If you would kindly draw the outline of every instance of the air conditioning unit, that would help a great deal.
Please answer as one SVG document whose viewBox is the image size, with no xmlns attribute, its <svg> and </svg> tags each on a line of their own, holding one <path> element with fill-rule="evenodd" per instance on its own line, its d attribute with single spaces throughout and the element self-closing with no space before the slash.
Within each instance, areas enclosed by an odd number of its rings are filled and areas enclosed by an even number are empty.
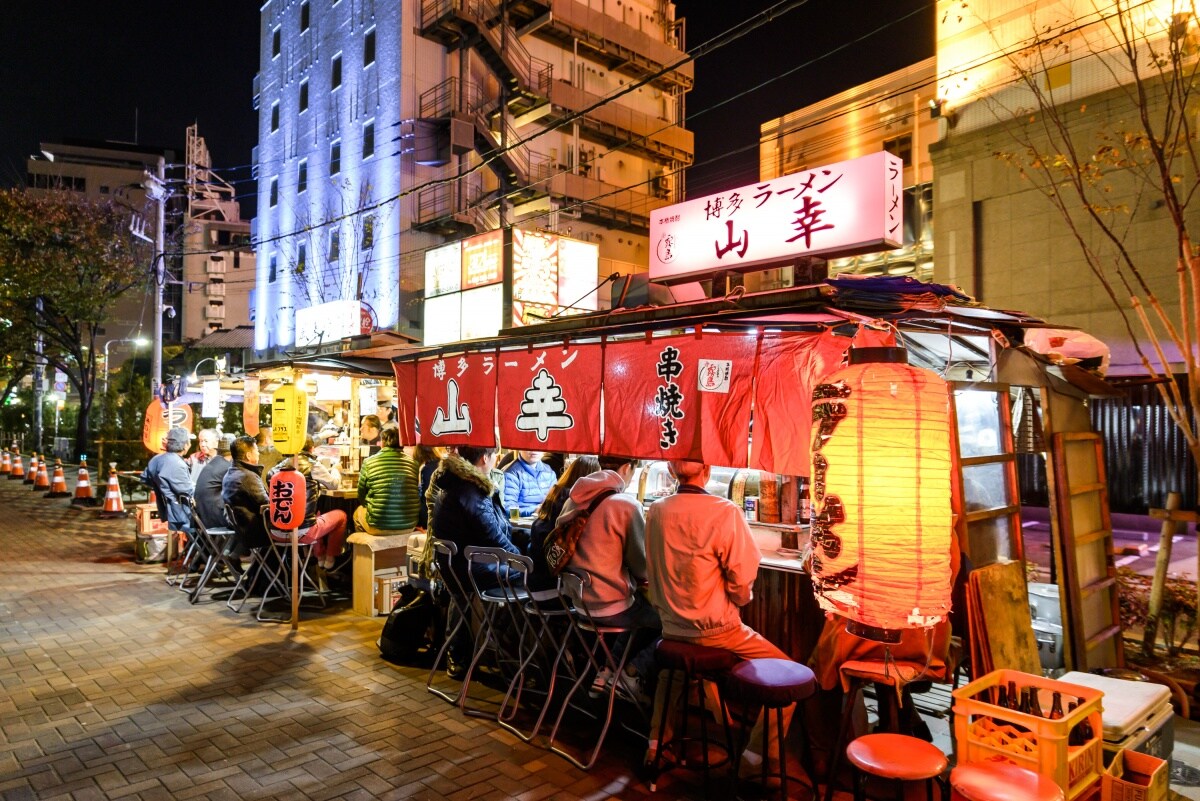
<svg viewBox="0 0 1200 801">
<path fill-rule="evenodd" d="M 223 257 L 214 257 L 206 262 L 206 274 L 211 275 L 224 275 L 226 271 L 226 266 Z"/>
<path fill-rule="evenodd" d="M 226 285 L 223 283 L 208 283 L 205 287 L 205 293 L 207 297 L 214 298 L 224 298 L 226 293 Z"/>
<path fill-rule="evenodd" d="M 224 320 L 225 316 L 225 310 L 223 305 L 219 306 L 209 305 L 205 310 L 205 318 L 209 320 Z"/>
</svg>

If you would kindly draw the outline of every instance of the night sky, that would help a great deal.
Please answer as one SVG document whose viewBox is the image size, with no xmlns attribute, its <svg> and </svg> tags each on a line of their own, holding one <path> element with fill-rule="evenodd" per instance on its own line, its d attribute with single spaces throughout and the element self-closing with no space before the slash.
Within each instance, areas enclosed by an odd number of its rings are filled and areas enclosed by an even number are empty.
<svg viewBox="0 0 1200 801">
<path fill-rule="evenodd" d="M 203 3 L 121 0 L 112 2 L 58 3 L 10 0 L 0 32 L 0 186 L 23 182 L 25 156 L 37 151 L 38 142 L 70 137 L 134 141 L 136 108 L 138 142 L 182 149 L 186 126 L 195 121 L 208 143 L 214 166 L 243 193 L 254 194 L 248 164 L 256 136 L 256 116 L 251 104 L 251 83 L 258 64 L 258 4 L 252 0 L 207 0 Z M 934 0 L 810 0 L 741 39 L 696 61 L 696 88 L 687 96 L 688 124 L 696 133 L 697 163 L 686 178 L 689 194 L 699 196 L 757 180 L 757 134 L 761 123 L 933 54 Z M 691 50 L 762 10 L 778 4 L 776 0 L 676 0 L 677 15 L 686 17 L 686 42 Z M 723 106 L 715 105 L 803 64 L 800 70 Z M 865 39 L 829 56 L 832 50 L 865 35 Z M 725 155 L 744 147 L 744 154 Z"/>
</svg>

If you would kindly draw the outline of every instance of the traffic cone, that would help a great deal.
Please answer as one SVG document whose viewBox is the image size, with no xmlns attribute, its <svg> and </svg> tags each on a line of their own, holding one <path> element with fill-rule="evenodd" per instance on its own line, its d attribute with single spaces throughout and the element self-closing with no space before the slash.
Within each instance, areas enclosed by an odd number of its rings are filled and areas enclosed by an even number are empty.
<svg viewBox="0 0 1200 801">
<path fill-rule="evenodd" d="M 121 493 L 115 463 L 110 463 L 110 471 L 103 509 L 99 513 L 99 518 L 114 518 L 127 516 Z"/>
<path fill-rule="evenodd" d="M 71 505 L 90 506 L 94 504 L 94 495 L 90 480 L 89 473 L 87 468 L 86 455 L 82 455 L 74 497 Z"/>
<path fill-rule="evenodd" d="M 59 498 L 72 497 L 66 486 L 64 470 L 60 459 L 56 459 L 53 477 L 50 485 L 50 489 L 45 496 L 47 498 Z"/>
<path fill-rule="evenodd" d="M 46 457 L 43 456 L 39 461 L 37 474 L 34 476 L 33 491 L 47 492 L 51 489 Z"/>
<path fill-rule="evenodd" d="M 25 472 L 22 463 L 22 458 L 19 452 L 13 455 L 12 469 L 8 476 L 8 480 L 23 480 L 25 476 Z"/>
<path fill-rule="evenodd" d="M 5 451 L 0 451 L 0 474 L 9 474 L 11 471 L 11 458 L 9 453 L 6 449 Z"/>
<path fill-rule="evenodd" d="M 28 472 L 24 475 L 23 483 L 28 484 L 33 484 L 37 477 L 39 460 L 36 451 L 31 455 L 30 462 L 30 466 Z"/>
</svg>

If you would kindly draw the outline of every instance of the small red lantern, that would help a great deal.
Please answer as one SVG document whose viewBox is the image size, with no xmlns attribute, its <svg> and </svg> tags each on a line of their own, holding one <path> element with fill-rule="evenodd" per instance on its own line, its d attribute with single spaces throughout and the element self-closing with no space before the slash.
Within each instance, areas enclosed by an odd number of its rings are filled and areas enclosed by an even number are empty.
<svg viewBox="0 0 1200 801">
<path fill-rule="evenodd" d="M 285 468 L 276 473 L 269 479 L 268 488 L 270 525 L 275 530 L 290 531 L 300 528 L 304 520 L 306 512 L 306 485 L 304 475 L 293 468 Z"/>
<path fill-rule="evenodd" d="M 943 619 L 950 609 L 952 536 L 950 403 L 947 385 L 936 373 L 907 365 L 907 352 L 899 348 L 862 348 L 850 350 L 850 365 L 830 375 L 813 390 L 812 503 L 813 582 L 821 607 L 850 619 L 846 630 L 869 639 L 896 643 L 901 629 L 928 627 Z"/>
</svg>

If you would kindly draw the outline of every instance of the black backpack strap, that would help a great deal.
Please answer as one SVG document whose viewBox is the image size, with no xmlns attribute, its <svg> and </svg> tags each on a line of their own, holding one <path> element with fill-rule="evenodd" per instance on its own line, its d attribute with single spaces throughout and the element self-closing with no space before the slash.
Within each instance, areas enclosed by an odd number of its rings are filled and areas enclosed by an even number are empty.
<svg viewBox="0 0 1200 801">
<path fill-rule="evenodd" d="M 606 489 L 597 495 L 588 506 L 586 514 L 590 516 L 600 504 L 602 502 L 608 498 L 618 493 L 618 491 L 614 489 Z"/>
</svg>

